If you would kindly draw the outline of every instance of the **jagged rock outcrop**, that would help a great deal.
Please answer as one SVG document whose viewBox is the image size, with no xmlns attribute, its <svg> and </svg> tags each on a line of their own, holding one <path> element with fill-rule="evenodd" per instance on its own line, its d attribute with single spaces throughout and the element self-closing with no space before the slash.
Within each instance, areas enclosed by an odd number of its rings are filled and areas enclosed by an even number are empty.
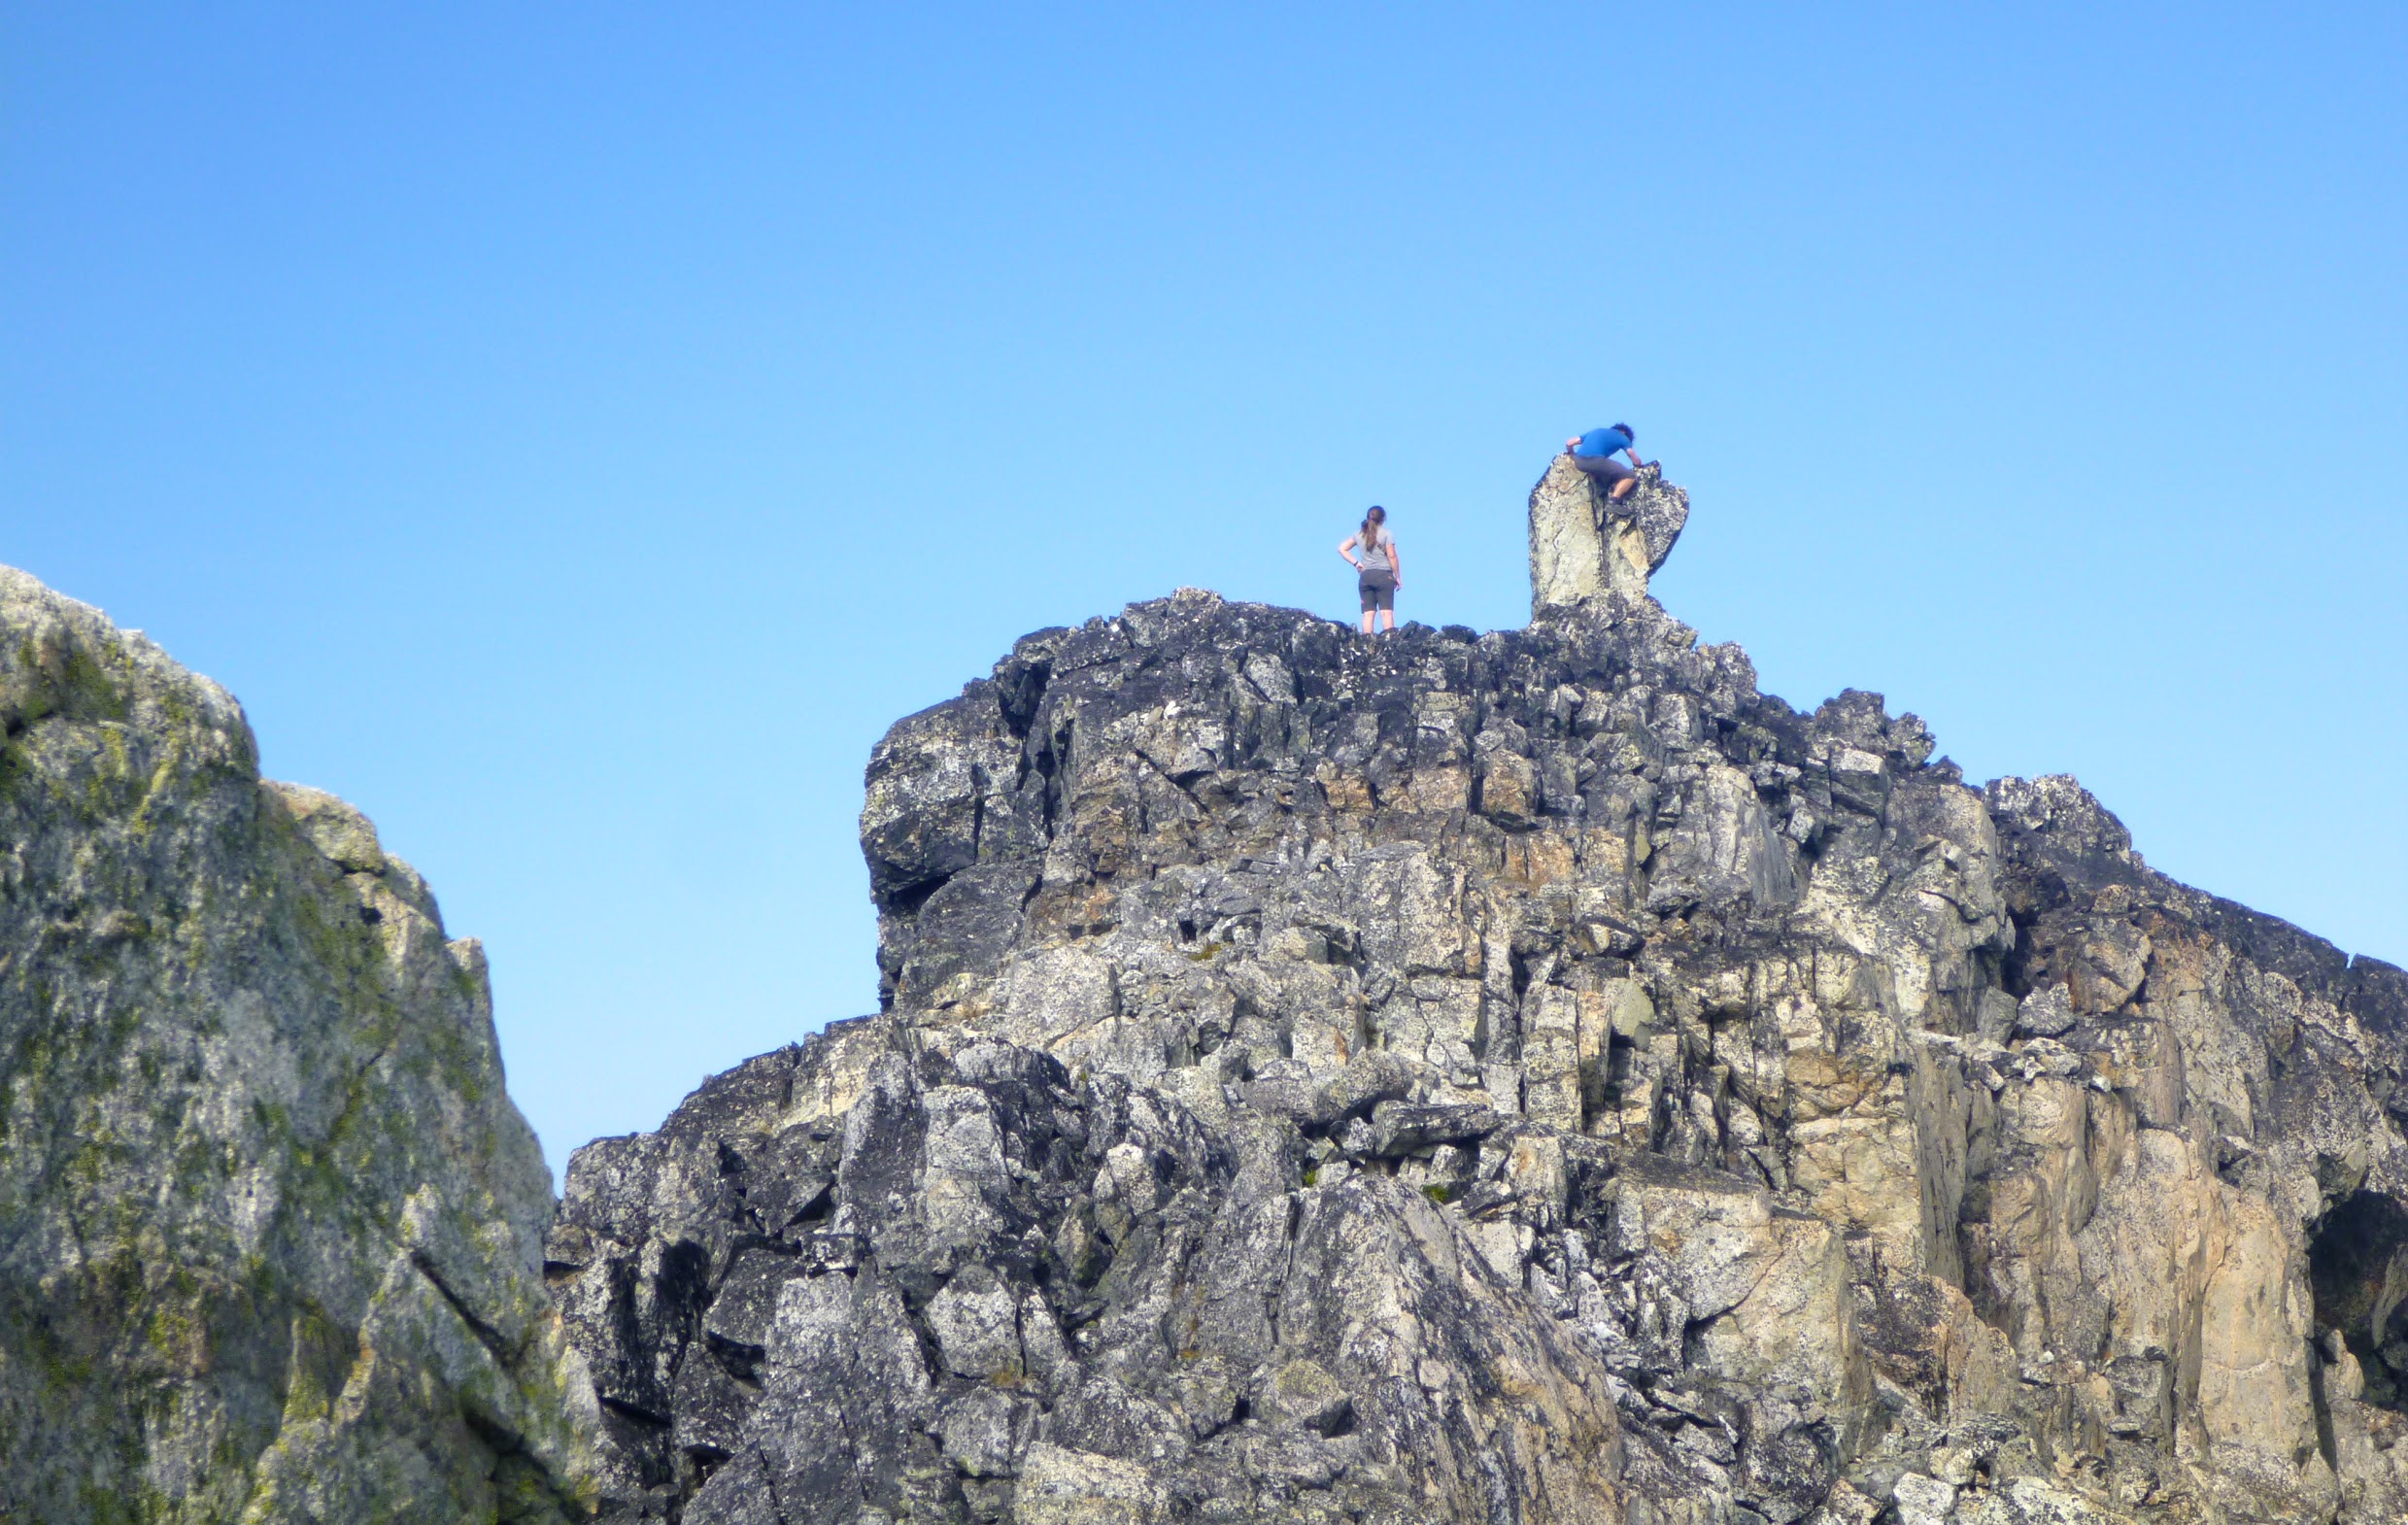
<svg viewBox="0 0 2408 1525">
<path fill-rule="evenodd" d="M 428 889 L 357 813 L 326 794 L 260 780 L 251 731 L 233 698 L 91 610 L 0 568 L 0 1520 L 47 1522 L 544 1521 L 585 1516 L 595 1421 L 590 1382 L 543 1292 L 539 1255 L 552 1208 L 549 1178 L 531 1133 L 503 1092 L 482 953 L 473 939 L 448 940 Z"/>
<path fill-rule="evenodd" d="M 1529 499 L 1529 548 L 1534 618 L 1598 603 L 1612 593 L 1633 598 L 1645 594 L 1649 576 L 1663 565 L 1687 520 L 1688 502 L 1684 490 L 1663 482 L 1658 464 L 1639 467 L 1637 488 L 1621 501 L 1612 501 L 1566 454 L 1555 457 Z"/>
<path fill-rule="evenodd" d="M 1805 715 L 1759 692 L 1744 653 L 1700 643 L 1643 593 L 1687 505 L 1657 481 L 1617 520 L 1562 460 L 1532 495 L 1534 625 L 1507 633 L 1419 629 L 1374 641 L 1308 615 L 1188 593 L 1029 638 L 958 698 L 898 723 L 871 758 L 864 817 L 886 1008 L 711 1081 L 655 1134 L 593 1143 L 574 1158 L 550 1270 L 607 1412 L 607 1518 L 698 1522 L 1243 1520 L 1780 1522 L 2397 1520 L 2408 1504 L 2408 1153 L 2400 1129 L 2408 978 L 2150 870 L 2112 815 L 2068 778 L 1967 786 L 1917 720 L 1852 691 Z"/>
</svg>

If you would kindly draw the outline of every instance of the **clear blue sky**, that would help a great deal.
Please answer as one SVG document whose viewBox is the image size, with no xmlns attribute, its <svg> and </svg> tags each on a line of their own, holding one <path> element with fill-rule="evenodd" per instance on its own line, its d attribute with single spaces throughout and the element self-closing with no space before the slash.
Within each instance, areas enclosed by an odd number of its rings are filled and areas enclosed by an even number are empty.
<svg viewBox="0 0 2408 1525">
<path fill-rule="evenodd" d="M 1412 8 L 362 6 L 88 6 L 0 11 L 0 557 L 146 630 L 245 701 L 271 773 L 341 792 L 433 880 L 453 930 L 488 940 L 512 1087 L 557 1165 L 587 1136 L 652 1126 L 704 1073 L 874 1005 L 873 929 L 854 835 L 862 764 L 884 726 L 979 675 L 1016 635 L 1191 585 L 1345 615 L 1352 584 L 1330 549 L 1371 500 L 1395 512 L 1412 617 L 1493 627 L 1524 619 L 1523 497 L 1567 433 L 1626 418 L 1696 503 L 1658 594 L 1710 639 L 1743 641 L 1770 690 L 1804 707 L 1853 685 L 1922 714 L 1972 777 L 2073 770 L 2120 813 L 2156 865 L 2375 955 L 2407 962 L 2408 532 L 2408 10 L 2369 7 Z"/>
</svg>

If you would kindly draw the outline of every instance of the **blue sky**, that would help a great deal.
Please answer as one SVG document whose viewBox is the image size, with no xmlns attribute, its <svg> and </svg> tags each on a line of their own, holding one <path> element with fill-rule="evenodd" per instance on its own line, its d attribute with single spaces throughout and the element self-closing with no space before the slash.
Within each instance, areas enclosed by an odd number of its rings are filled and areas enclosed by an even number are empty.
<svg viewBox="0 0 2408 1525">
<path fill-rule="evenodd" d="M 1525 618 L 1522 500 L 1550 451 L 1576 429 L 1626 418 L 1696 506 L 1657 593 L 1709 639 L 1744 642 L 1769 690 L 1806 707 L 1850 685 L 1923 715 L 1971 777 L 2072 770 L 2120 813 L 2154 864 L 2376 956 L 2408 963 L 2408 620 L 2401 615 L 2408 498 L 2408 12 L 2396 6 L 2034 8 L 1159 7 L 93 6 L 0 11 L 0 557 L 146 630 L 245 701 L 271 773 L 341 792 L 434 882 L 453 931 L 488 940 L 510 1081 L 557 1166 L 586 1137 L 652 1126 L 703 1074 L 875 1004 L 872 926 L 854 833 L 862 765 L 884 726 L 975 677 L 1019 635 L 1188 585 L 1345 615 L 1352 586 L 1330 549 L 1369 501 L 1389 505 L 1407 563 L 1407 616 L 1492 627 Z"/>
</svg>

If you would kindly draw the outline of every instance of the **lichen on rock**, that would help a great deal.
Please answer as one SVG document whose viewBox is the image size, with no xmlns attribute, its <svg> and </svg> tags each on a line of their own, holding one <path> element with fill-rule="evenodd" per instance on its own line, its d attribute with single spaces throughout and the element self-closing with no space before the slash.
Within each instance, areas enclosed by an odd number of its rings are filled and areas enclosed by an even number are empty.
<svg viewBox="0 0 2408 1525">
<path fill-rule="evenodd" d="M 594 1421 L 591 1383 L 539 1279 L 551 1184 L 531 1133 L 504 1093 L 482 950 L 447 935 L 429 889 L 357 812 L 322 792 L 261 781 L 252 732 L 231 696 L 93 611 L 0 568 L 0 1518 L 35 1521 L 544 1521 L 585 1516 Z"/>
</svg>

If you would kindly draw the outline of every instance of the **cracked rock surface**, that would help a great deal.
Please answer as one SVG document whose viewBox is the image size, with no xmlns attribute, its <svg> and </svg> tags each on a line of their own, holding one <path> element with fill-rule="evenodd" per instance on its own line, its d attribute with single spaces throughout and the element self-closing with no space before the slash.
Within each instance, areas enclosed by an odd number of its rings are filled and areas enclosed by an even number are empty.
<svg viewBox="0 0 2408 1525">
<path fill-rule="evenodd" d="M 1620 520 L 1560 460 L 1532 495 L 1534 624 L 1519 632 L 1421 629 L 1372 642 L 1315 617 L 1190 592 L 1029 638 L 958 698 L 897 723 L 871 758 L 861 831 L 877 907 L 884 1008 L 711 1080 L 654 1134 L 596 1141 L 574 1157 L 548 1270 L 603 1407 L 605 1517 L 623 1522 L 1624 1521 L 1662 1524 L 2399 1520 L 2408 1508 L 2408 1161 L 2399 1118 L 2408 979 L 2154 871 L 2108 810 L 2066 777 L 1967 786 L 1917 720 L 1851 691 L 1806 714 L 1759 692 L 1743 652 L 1700 643 L 1645 593 L 1687 505 L 1652 476 Z"/>
<path fill-rule="evenodd" d="M 594 1418 L 591 1384 L 541 1287 L 539 1252 L 553 1203 L 536 1140 L 503 1092 L 482 953 L 473 939 L 449 940 L 427 886 L 383 849 L 365 818 L 329 795 L 259 779 L 253 734 L 231 696 L 93 611 L 0 567 L 0 1520 L 35 1522 L 554 1521 L 586 1516 Z"/>
</svg>

